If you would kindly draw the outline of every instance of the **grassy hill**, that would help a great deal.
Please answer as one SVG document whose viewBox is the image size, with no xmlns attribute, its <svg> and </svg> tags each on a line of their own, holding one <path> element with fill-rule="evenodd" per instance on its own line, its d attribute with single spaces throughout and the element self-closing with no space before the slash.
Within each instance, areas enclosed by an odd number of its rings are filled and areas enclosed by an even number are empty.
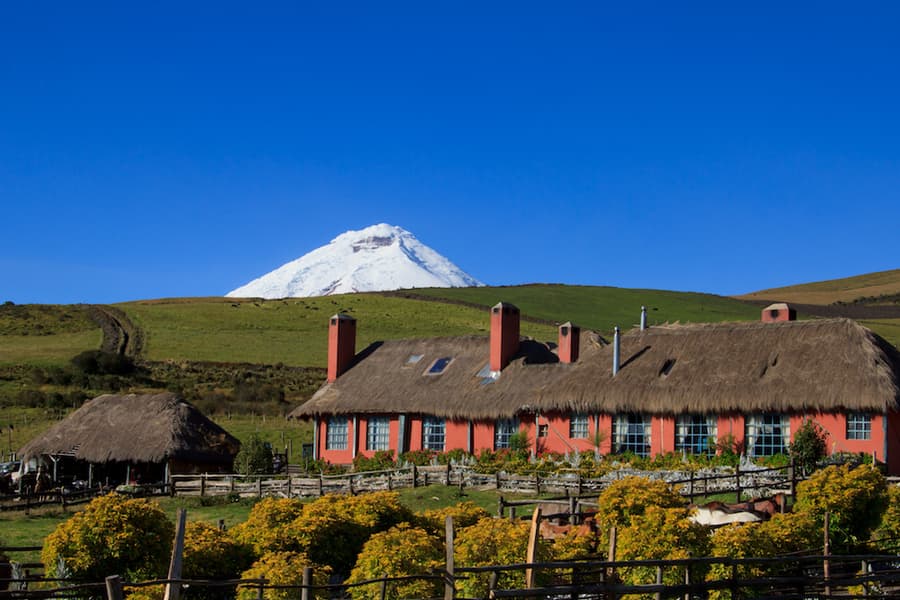
<svg viewBox="0 0 900 600">
<path fill-rule="evenodd" d="M 753 300 L 763 299 L 808 304 L 826 305 L 839 302 L 848 303 L 856 301 L 864 301 L 871 304 L 886 302 L 896 303 L 900 302 L 900 268 L 845 278 L 789 286 L 758 291 L 736 297 L 740 299 Z"/>
</svg>

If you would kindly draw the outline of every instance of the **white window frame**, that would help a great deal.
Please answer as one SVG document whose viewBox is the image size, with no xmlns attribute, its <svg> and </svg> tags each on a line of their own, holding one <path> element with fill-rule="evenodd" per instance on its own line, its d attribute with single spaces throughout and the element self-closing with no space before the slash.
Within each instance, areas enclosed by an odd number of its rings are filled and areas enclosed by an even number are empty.
<svg viewBox="0 0 900 600">
<path fill-rule="evenodd" d="M 390 450 L 390 417 L 369 417 L 367 420 L 366 445 L 366 449 L 375 451 Z"/>
<path fill-rule="evenodd" d="M 349 431 L 348 420 L 346 417 L 330 416 L 326 423 L 326 439 L 325 450 L 346 450 L 348 445 Z"/>
</svg>

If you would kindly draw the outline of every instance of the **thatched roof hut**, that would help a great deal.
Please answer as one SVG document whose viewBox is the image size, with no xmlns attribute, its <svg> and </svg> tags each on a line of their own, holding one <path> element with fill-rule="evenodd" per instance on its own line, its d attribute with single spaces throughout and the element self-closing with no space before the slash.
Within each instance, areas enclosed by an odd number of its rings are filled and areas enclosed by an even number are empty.
<svg viewBox="0 0 900 600">
<path fill-rule="evenodd" d="M 87 402 L 79 409 L 22 448 L 19 453 L 25 460 L 43 455 L 72 457 L 77 460 L 98 464 L 114 462 L 127 463 L 155 463 L 174 462 L 185 464 L 231 465 L 241 443 L 186 401 L 171 393 L 142 395 L 103 395 Z"/>
<path fill-rule="evenodd" d="M 360 413 L 388 413 L 426 414 L 453 419 L 494 419 L 526 412 L 639 412 L 656 414 L 749 412 L 758 411 L 796 412 L 854 410 L 883 413 L 900 405 L 900 355 L 892 345 L 854 321 L 842 319 L 772 323 L 751 322 L 662 326 L 625 333 L 621 340 L 621 367 L 617 375 L 612 374 L 613 348 L 597 334 L 581 335 L 580 358 L 572 364 L 560 363 L 551 345 L 530 341 L 522 342 L 517 355 L 495 380 L 485 375 L 489 343 L 487 337 L 462 337 L 388 341 L 375 344 L 358 355 L 356 364 L 332 383 L 324 385 L 310 400 L 289 415 L 297 418 Z M 426 374 L 430 364 L 440 357 L 452 360 L 439 375 Z"/>
</svg>

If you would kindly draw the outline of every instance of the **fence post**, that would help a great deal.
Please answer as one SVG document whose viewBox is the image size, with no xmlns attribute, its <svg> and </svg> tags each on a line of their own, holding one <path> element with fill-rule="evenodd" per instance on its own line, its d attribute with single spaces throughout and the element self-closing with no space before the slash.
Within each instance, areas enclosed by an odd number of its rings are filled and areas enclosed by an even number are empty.
<svg viewBox="0 0 900 600">
<path fill-rule="evenodd" d="M 174 580 L 181 578 L 186 520 L 186 510 L 180 507 L 177 511 L 175 535 L 167 579 Z M 178 600 L 180 595 L 181 588 L 180 584 L 174 583 L 167 583 L 165 587 L 164 600 Z"/>
<path fill-rule="evenodd" d="M 655 580 L 656 585 L 661 586 L 663 582 L 663 574 L 661 565 L 657 565 L 656 570 L 656 582 Z M 662 596 L 661 591 L 657 591 L 654 596 L 655 600 L 661 600 Z"/>
<path fill-rule="evenodd" d="M 824 517 L 824 532 L 823 573 L 825 585 L 825 591 L 826 597 L 831 597 L 830 574 L 830 562 L 829 558 L 830 554 L 830 512 L 826 510 Z"/>
<path fill-rule="evenodd" d="M 292 477 L 289 473 L 287 476 L 287 496 L 289 499 L 292 495 Z"/>
<path fill-rule="evenodd" d="M 501 478 L 499 470 L 495 473 L 495 487 L 497 490 L 501 489 Z"/>
<path fill-rule="evenodd" d="M 309 600 L 310 596 L 311 596 L 309 587 L 312 581 L 312 570 L 309 566 L 303 568 L 302 577 L 301 583 L 303 587 L 301 589 L 301 600 Z"/>
<path fill-rule="evenodd" d="M 512 505 L 513 506 L 508 506 L 508 512 L 509 520 L 511 521 L 515 521 L 517 517 L 517 513 L 516 506 Z"/>
<path fill-rule="evenodd" d="M 380 582 L 380 586 L 379 596 L 380 600 L 386 600 L 387 594 L 387 574 L 382 574 L 383 579 Z"/>
<path fill-rule="evenodd" d="M 204 472 L 202 475 L 201 473 L 200 490 L 200 496 L 203 497 L 205 496 L 206 484 L 206 475 Z"/>
<path fill-rule="evenodd" d="M 796 475 L 795 460 L 793 455 L 790 460 L 789 472 L 790 474 L 790 490 L 792 502 L 796 502 L 796 492 L 797 480 Z"/>
<path fill-rule="evenodd" d="M 446 469 L 446 474 L 445 485 L 449 486 L 451 483 L 451 465 L 449 461 L 448 462 Z"/>
<path fill-rule="evenodd" d="M 576 507 L 577 501 L 576 497 L 572 496 L 568 498 L 569 506 L 568 508 L 569 512 L 570 523 L 574 525 L 579 524 L 576 514 Z"/>
<path fill-rule="evenodd" d="M 863 575 L 864 579 L 863 584 L 863 597 L 869 597 L 869 584 L 868 577 L 869 569 L 867 560 L 863 559 L 861 562 L 861 571 Z"/>
<path fill-rule="evenodd" d="M 427 470 L 423 472 L 423 484 L 426 488 L 429 484 L 429 478 L 428 480 L 429 474 Z"/>
<path fill-rule="evenodd" d="M 113 575 L 105 578 L 106 587 L 108 600 L 123 600 L 123 589 L 122 580 L 119 575 Z"/>
<path fill-rule="evenodd" d="M 689 502 L 692 503 L 694 502 L 694 471 L 692 470 L 690 471 L 689 486 Z"/>
<path fill-rule="evenodd" d="M 536 495 L 540 495 L 541 491 L 540 476 L 536 471 L 535 476 L 535 481 Z"/>
<path fill-rule="evenodd" d="M 739 503 L 741 502 L 741 494 L 742 496 L 741 487 L 741 483 L 740 476 L 741 478 L 740 461 L 740 457 L 737 465 L 735 470 L 736 488 L 736 502 Z"/>
<path fill-rule="evenodd" d="M 351 473 L 348 478 L 348 483 L 349 493 L 351 496 L 355 495 L 353 485 L 353 476 Z"/>
<path fill-rule="evenodd" d="M 264 598 L 264 586 L 267 582 L 267 580 L 263 578 L 259 581 L 257 589 L 257 600 L 263 600 Z"/>
<path fill-rule="evenodd" d="M 541 508 L 537 507 L 534 511 L 531 523 L 531 528 L 527 548 L 526 561 L 529 565 L 525 571 L 525 587 L 530 589 L 535 587 L 535 571 L 532 565 L 535 561 L 535 556 L 538 544 L 539 531 L 539 527 L 542 514 Z"/>
<path fill-rule="evenodd" d="M 455 584 L 454 549 L 454 533 L 453 520 L 452 516 L 447 516 L 445 520 L 445 566 L 446 576 L 444 588 L 444 600 L 454 600 L 456 596 Z"/>
<path fill-rule="evenodd" d="M 388 491 L 392 491 L 392 476 L 391 472 L 388 472 L 387 477 L 387 485 Z"/>
<path fill-rule="evenodd" d="M 498 517 L 502 517 L 504 512 L 505 505 L 503 496 L 499 496 L 498 499 L 497 515 Z"/>
<path fill-rule="evenodd" d="M 417 487 L 417 467 L 414 463 L 412 466 L 412 487 L 415 488 Z"/>
<path fill-rule="evenodd" d="M 321 473 L 318 480 L 318 495 L 319 497 L 323 496 L 324 484 L 323 480 L 323 476 Z"/>
<path fill-rule="evenodd" d="M 690 575 L 691 567 L 691 562 L 686 562 L 685 567 L 684 582 L 688 590 L 690 589 L 691 581 L 691 573 Z M 684 600 L 691 600 L 692 595 L 690 591 L 684 591 Z M 688 558 L 691 558 L 691 554 L 688 552 Z"/>
<path fill-rule="evenodd" d="M 608 562 L 614 563 L 616 559 L 616 551 L 617 535 L 616 526 L 610 526 L 609 535 Z M 616 572 L 615 566 L 608 566 L 604 582 L 610 585 L 615 584 Z M 607 598 L 610 600 L 615 600 L 616 597 L 615 592 L 610 590 L 607 594 Z"/>
</svg>

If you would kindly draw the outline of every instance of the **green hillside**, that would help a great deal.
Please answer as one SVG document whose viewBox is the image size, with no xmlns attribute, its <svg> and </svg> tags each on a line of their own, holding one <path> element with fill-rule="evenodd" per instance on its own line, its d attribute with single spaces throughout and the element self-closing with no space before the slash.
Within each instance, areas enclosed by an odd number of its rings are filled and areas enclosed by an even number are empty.
<svg viewBox="0 0 900 600">
<path fill-rule="evenodd" d="M 826 305 L 838 302 L 850 303 L 865 298 L 871 303 L 880 303 L 880 297 L 897 303 L 900 293 L 900 268 L 851 277 L 775 288 L 750 293 L 737 297 L 750 300 L 761 299 L 810 304 Z"/>
<path fill-rule="evenodd" d="M 734 299 L 700 293 L 590 286 L 573 286 L 544 284 L 518 286 L 470 288 L 439 288 L 415 290 L 416 295 L 466 302 L 489 306 L 501 300 L 513 303 L 527 316 L 558 322 L 571 321 L 583 327 L 608 332 L 616 325 L 627 328 L 637 325 L 640 319 L 640 306 L 646 306 L 648 310 L 648 321 L 651 325 L 667 322 L 709 322 L 751 320 L 759 318 L 759 308 Z"/>
</svg>

